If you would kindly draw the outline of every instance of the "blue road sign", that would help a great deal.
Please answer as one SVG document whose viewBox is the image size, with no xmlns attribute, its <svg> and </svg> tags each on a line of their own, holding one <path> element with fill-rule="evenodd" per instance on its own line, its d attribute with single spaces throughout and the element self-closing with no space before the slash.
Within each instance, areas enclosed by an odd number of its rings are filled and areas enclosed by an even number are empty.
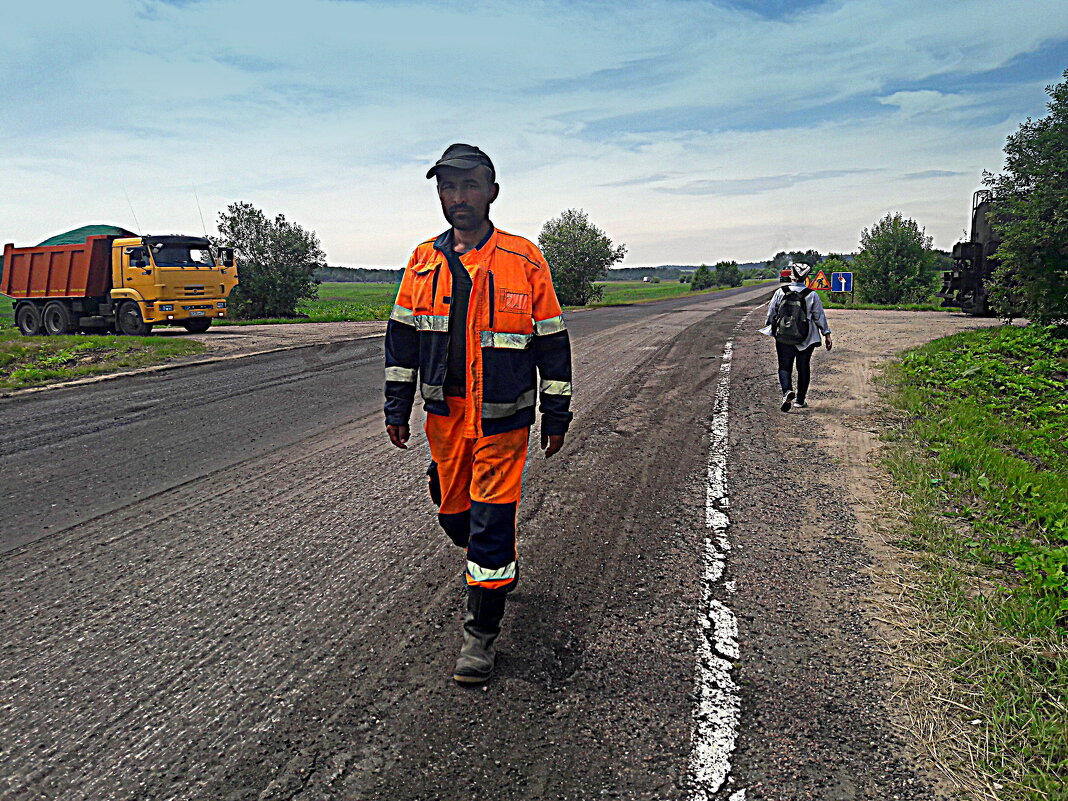
<svg viewBox="0 0 1068 801">
<path fill-rule="evenodd" d="M 831 283 L 832 291 L 839 292 L 852 292 L 853 288 L 853 272 L 833 272 L 831 276 Z"/>
</svg>

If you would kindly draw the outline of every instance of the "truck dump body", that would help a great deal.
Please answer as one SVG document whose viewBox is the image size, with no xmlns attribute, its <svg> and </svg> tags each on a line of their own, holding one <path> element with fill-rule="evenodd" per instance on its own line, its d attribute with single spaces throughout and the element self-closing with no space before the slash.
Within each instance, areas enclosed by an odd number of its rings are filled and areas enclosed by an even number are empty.
<svg viewBox="0 0 1068 801">
<path fill-rule="evenodd" d="M 114 236 L 93 236 L 78 244 L 15 248 L 11 243 L 4 247 L 4 273 L 0 279 L 0 293 L 16 298 L 77 298 L 106 296 L 112 285 L 110 246 Z"/>
</svg>

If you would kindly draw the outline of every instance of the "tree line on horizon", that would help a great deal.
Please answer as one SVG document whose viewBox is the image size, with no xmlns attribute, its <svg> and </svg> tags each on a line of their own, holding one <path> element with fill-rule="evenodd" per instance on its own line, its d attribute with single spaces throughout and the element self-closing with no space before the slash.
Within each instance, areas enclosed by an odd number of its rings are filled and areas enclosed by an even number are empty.
<svg viewBox="0 0 1068 801">
<path fill-rule="evenodd" d="M 993 308 L 1003 317 L 1022 316 L 1042 325 L 1068 323 L 1068 69 L 1061 83 L 1048 87 L 1048 115 L 1035 121 L 1029 118 L 1007 139 L 1003 172 L 984 174 L 984 183 L 991 191 L 991 224 L 1001 239 L 990 295 Z M 231 296 L 231 308 L 237 317 L 294 316 L 299 300 L 315 298 L 321 281 L 397 281 L 401 273 L 386 269 L 331 267 L 315 234 L 279 214 L 273 220 L 249 203 L 238 201 L 219 214 L 217 243 L 234 247 L 241 280 Z M 919 223 L 898 211 L 889 213 L 860 232 L 858 253 L 821 255 L 817 250 L 781 252 L 765 263 L 720 262 L 712 268 L 699 264 L 690 279 L 692 290 L 722 281 L 741 283 L 741 273 L 773 278 L 792 261 L 804 261 L 827 271 L 852 270 L 857 293 L 863 301 L 882 304 L 923 303 L 932 301 L 939 274 L 953 265 L 948 253 L 932 248 L 932 239 Z M 570 208 L 545 223 L 537 241 L 549 264 L 560 299 L 565 305 L 585 305 L 602 297 L 601 281 L 652 276 L 685 280 L 690 268 L 676 264 L 652 268 L 613 268 L 627 252 L 589 219 L 586 210 Z"/>
</svg>

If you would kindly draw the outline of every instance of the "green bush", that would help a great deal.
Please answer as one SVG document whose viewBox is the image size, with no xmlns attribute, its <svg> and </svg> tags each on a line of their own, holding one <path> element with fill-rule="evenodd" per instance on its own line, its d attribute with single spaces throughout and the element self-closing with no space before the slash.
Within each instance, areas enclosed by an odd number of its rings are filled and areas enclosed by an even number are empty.
<svg viewBox="0 0 1068 801">
<path fill-rule="evenodd" d="M 929 300 L 934 290 L 937 258 L 931 247 L 932 240 L 914 220 L 904 218 L 900 213 L 888 214 L 869 229 L 863 229 L 861 235 L 861 250 L 854 262 L 854 280 L 863 301 L 880 304 L 921 303 Z"/>
</svg>

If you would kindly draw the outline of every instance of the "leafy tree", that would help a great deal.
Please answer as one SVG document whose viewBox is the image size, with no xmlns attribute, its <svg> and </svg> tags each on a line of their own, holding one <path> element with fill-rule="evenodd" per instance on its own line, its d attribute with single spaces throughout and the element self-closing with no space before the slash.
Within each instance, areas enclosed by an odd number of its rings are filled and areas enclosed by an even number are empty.
<svg viewBox="0 0 1068 801">
<path fill-rule="evenodd" d="M 995 272 L 990 294 L 993 307 L 1006 316 L 1015 311 L 1039 324 L 1068 323 L 1068 73 L 1066 69 L 1062 83 L 1047 87 L 1049 115 L 1038 120 L 1027 119 L 1007 140 L 1004 172 L 996 176 L 986 172 L 985 182 L 993 192 L 991 223 L 1003 240 L 996 253 L 1001 263 Z"/>
<path fill-rule="evenodd" d="M 887 215 L 868 229 L 863 229 L 860 238 L 861 249 L 853 264 L 857 292 L 869 303 L 920 303 L 929 300 L 934 289 L 935 260 L 931 248 L 932 240 L 915 221 L 905 218 L 899 212 Z"/>
<path fill-rule="evenodd" d="M 696 291 L 711 288 L 714 284 L 713 272 L 706 265 L 702 264 L 695 272 L 690 283 L 690 291 Z"/>
<path fill-rule="evenodd" d="M 625 245 L 615 245 L 603 230 L 590 222 L 587 213 L 581 209 L 569 209 L 545 223 L 538 237 L 538 245 L 549 264 L 558 298 L 563 305 L 585 305 L 603 297 L 603 288 L 593 283 L 605 278 L 610 267 L 623 259 L 626 252 Z"/>
<path fill-rule="evenodd" d="M 326 267 L 325 254 L 315 233 L 289 221 L 280 213 L 272 221 L 259 209 L 246 202 L 235 202 L 218 214 L 219 237 L 212 239 L 215 246 L 226 245 L 234 248 L 240 282 L 229 298 L 229 308 L 236 316 L 247 318 L 295 316 L 297 303 L 302 299 L 311 299 L 317 297 L 317 282 L 314 276 L 316 270 Z"/>
<path fill-rule="evenodd" d="M 715 265 L 714 272 L 714 284 L 720 286 L 731 286 L 729 287 L 741 286 L 743 282 L 742 273 L 736 261 L 721 261 Z"/>
<path fill-rule="evenodd" d="M 780 251 L 771 260 L 766 263 L 766 266 L 774 271 L 774 276 L 777 277 L 780 271 L 788 266 L 791 260 L 791 254 L 784 251 Z"/>
<path fill-rule="evenodd" d="M 828 276 L 833 272 L 848 272 L 850 267 L 837 256 L 828 256 L 820 265 L 820 269 L 824 271 Z"/>
<path fill-rule="evenodd" d="M 321 282 L 364 282 L 399 283 L 403 273 L 403 269 L 389 268 L 356 268 L 327 266 L 316 270 L 315 279 Z"/>
<path fill-rule="evenodd" d="M 790 258 L 789 260 L 793 262 L 797 262 L 815 266 L 820 263 L 821 258 L 821 254 L 817 251 L 813 249 L 809 249 L 805 251 L 795 251 L 789 254 Z"/>
</svg>

